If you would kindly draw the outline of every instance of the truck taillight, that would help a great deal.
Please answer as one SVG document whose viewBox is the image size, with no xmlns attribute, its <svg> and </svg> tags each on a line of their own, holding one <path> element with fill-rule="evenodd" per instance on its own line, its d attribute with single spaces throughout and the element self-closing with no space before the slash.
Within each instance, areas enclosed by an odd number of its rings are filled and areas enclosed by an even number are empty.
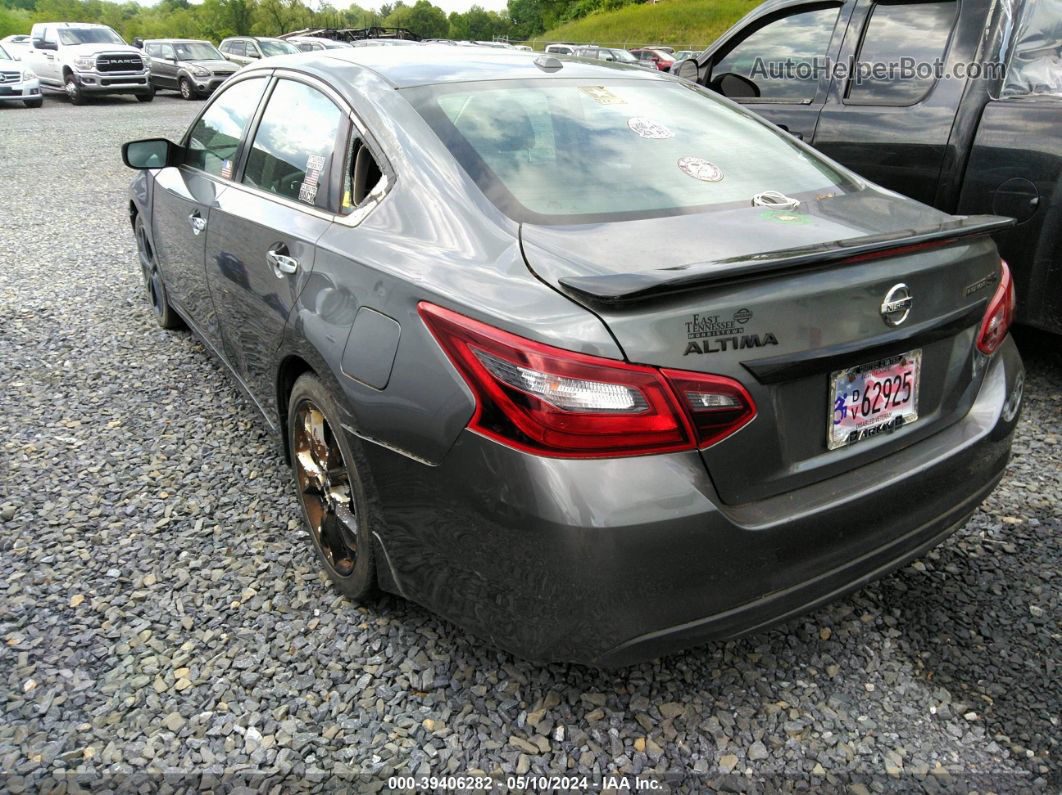
<svg viewBox="0 0 1062 795">
<path fill-rule="evenodd" d="M 995 352 L 1002 343 L 1013 321 L 1016 305 L 1015 291 L 1010 270 L 1006 262 L 1001 259 L 1001 275 L 999 284 L 989 304 L 981 324 L 977 339 L 977 347 L 984 354 L 989 355 Z"/>
<path fill-rule="evenodd" d="M 722 377 L 659 369 L 573 352 L 525 339 L 424 301 L 418 306 L 422 319 L 475 395 L 476 407 L 469 428 L 516 449 L 553 457 L 614 457 L 690 450 L 713 444 L 746 424 L 756 414 L 751 399 L 739 383 Z"/>
</svg>

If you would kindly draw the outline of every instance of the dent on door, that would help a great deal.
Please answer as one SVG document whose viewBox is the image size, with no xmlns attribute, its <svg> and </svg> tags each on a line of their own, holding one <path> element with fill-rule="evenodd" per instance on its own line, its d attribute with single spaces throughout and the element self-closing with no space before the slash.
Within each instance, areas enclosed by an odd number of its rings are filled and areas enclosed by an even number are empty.
<svg viewBox="0 0 1062 795">
<path fill-rule="evenodd" d="M 215 347 L 220 346 L 220 327 L 203 270 L 206 237 L 203 233 L 209 223 L 211 210 L 217 206 L 220 188 L 215 182 L 197 172 L 181 168 L 164 168 L 156 174 L 153 207 L 153 236 L 156 248 L 156 256 L 164 275 L 169 292 L 183 312 L 189 315 L 199 331 Z"/>
</svg>

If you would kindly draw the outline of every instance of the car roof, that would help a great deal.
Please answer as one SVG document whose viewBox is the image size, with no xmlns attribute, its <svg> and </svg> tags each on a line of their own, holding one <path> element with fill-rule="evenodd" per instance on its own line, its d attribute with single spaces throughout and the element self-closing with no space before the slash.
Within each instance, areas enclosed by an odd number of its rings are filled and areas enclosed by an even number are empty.
<svg viewBox="0 0 1062 795">
<path fill-rule="evenodd" d="M 198 43 L 203 43 L 212 44 L 209 41 L 197 39 L 177 38 L 160 38 L 158 39 L 147 39 L 143 40 L 143 44 L 154 43 L 187 43 L 191 42 Z"/>
<path fill-rule="evenodd" d="M 329 60 L 337 60 L 358 65 L 374 71 L 398 89 L 433 84 L 493 80 L 511 80 L 545 78 L 608 79 L 623 78 L 647 80 L 665 80 L 670 78 L 643 70 L 596 61 L 589 61 L 566 57 L 547 56 L 562 63 L 561 69 L 546 71 L 535 64 L 544 55 L 523 51 L 495 48 L 459 49 L 444 45 L 426 44 L 415 48 L 358 48 L 322 51 L 313 55 L 307 54 L 301 57 L 318 58 L 317 65 L 327 73 Z M 300 55 L 269 60 L 278 65 L 286 58 L 298 59 Z"/>
</svg>

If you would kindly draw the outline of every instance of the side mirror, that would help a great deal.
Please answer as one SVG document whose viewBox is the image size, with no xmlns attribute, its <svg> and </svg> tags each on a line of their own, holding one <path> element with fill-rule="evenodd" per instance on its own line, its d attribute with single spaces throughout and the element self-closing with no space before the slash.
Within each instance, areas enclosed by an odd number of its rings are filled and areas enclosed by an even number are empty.
<svg viewBox="0 0 1062 795">
<path fill-rule="evenodd" d="M 261 57 L 259 53 L 253 51 L 249 51 L 246 53 L 247 57 L 254 59 L 260 59 Z"/>
<path fill-rule="evenodd" d="M 40 39 L 33 39 L 33 48 L 40 50 L 49 50 L 56 51 L 58 50 L 58 46 L 56 42 L 51 42 Z"/>
<path fill-rule="evenodd" d="M 679 62 L 679 63 L 671 69 L 679 77 L 693 82 L 697 82 L 699 77 L 699 71 L 696 59 L 692 58 L 688 58 Z"/>
<path fill-rule="evenodd" d="M 172 166 L 178 163 L 181 147 L 167 139 L 161 138 L 154 138 L 128 142 L 122 145 L 122 159 L 126 166 L 135 169 L 154 169 Z"/>
<path fill-rule="evenodd" d="M 761 96 L 759 88 L 753 81 L 738 74 L 728 72 L 715 77 L 708 87 L 728 98 L 757 98 Z"/>
</svg>

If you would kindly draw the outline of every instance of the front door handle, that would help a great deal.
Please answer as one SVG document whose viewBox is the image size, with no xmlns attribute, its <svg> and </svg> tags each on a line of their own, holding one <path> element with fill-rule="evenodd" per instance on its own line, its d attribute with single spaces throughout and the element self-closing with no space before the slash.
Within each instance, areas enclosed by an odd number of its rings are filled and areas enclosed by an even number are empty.
<svg viewBox="0 0 1062 795">
<path fill-rule="evenodd" d="M 206 227 L 207 223 L 205 219 L 200 215 L 199 211 L 193 211 L 188 217 L 192 230 L 194 235 L 198 236 Z"/>
<path fill-rule="evenodd" d="M 804 136 L 799 132 L 795 132 L 790 130 L 788 126 L 784 124 L 779 124 L 778 127 L 782 130 L 788 133 L 794 137 L 800 140 L 804 140 Z"/>
<path fill-rule="evenodd" d="M 268 263 L 272 266 L 275 274 L 279 278 L 286 274 L 294 274 L 297 270 L 299 266 L 299 261 L 288 255 L 288 248 L 282 244 L 269 250 L 266 255 Z"/>
</svg>

